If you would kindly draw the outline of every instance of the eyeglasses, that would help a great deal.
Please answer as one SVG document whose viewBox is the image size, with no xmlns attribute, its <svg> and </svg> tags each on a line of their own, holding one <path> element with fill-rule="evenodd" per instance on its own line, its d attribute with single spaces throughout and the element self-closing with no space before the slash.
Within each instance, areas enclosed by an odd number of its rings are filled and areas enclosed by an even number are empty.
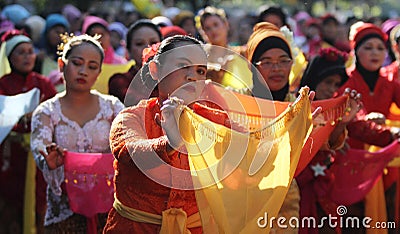
<svg viewBox="0 0 400 234">
<path fill-rule="evenodd" d="M 292 60 L 293 59 L 287 58 L 276 61 L 273 61 L 268 59 L 264 59 L 259 61 L 255 63 L 255 65 L 260 66 L 264 69 L 271 69 L 275 65 L 279 68 L 284 68 L 291 64 Z"/>
</svg>

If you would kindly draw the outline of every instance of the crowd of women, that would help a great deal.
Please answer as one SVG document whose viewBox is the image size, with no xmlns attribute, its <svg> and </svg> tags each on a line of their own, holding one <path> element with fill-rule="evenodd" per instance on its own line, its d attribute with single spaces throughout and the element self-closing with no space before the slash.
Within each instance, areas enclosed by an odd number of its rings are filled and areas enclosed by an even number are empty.
<svg viewBox="0 0 400 234">
<path fill-rule="evenodd" d="M 194 13 L 182 9 L 172 15 L 147 18 L 136 12 L 130 12 L 131 16 L 119 21 L 112 21 L 97 14 L 84 13 L 72 5 L 63 6 L 62 11 L 43 17 L 31 14 L 19 4 L 12 4 L 2 8 L 1 35 L 0 96 L 6 98 L 17 97 L 35 89 L 40 93 L 38 102 L 20 99 L 14 105 L 28 105 L 35 110 L 15 113 L 20 119 L 7 128 L 5 119 L 13 111 L 0 107 L 2 129 L 9 129 L 1 143 L 0 154 L 1 177 L 0 210 L 0 233 L 189 233 L 340 233 L 398 233 L 400 222 L 400 147 L 398 143 L 400 112 L 400 19 L 388 19 L 383 22 L 370 19 L 349 20 L 347 28 L 332 13 L 316 17 L 300 11 L 291 17 L 278 5 L 262 9 L 257 17 L 249 17 L 241 21 L 244 28 L 240 44 L 234 44 L 230 39 L 232 28 L 224 10 L 209 6 Z M 330 225 L 322 223 L 325 217 L 371 219 L 371 227 L 380 223 L 390 224 L 381 230 L 360 225 Z M 277 222 L 260 227 L 260 220 L 267 211 L 270 217 L 299 220 L 313 218 L 316 224 L 280 226 Z M 70 169 L 69 158 L 71 153 L 79 153 L 83 164 L 93 161 L 91 172 Z M 91 158 L 95 154 L 102 160 L 114 159 L 110 180 Z M 90 212 L 93 196 L 107 196 L 114 203 L 97 205 L 108 209 Z M 237 156 L 248 161 L 233 164 Z M 348 209 L 342 214 L 337 207 Z M 243 142 L 248 144 L 240 149 Z"/>
</svg>

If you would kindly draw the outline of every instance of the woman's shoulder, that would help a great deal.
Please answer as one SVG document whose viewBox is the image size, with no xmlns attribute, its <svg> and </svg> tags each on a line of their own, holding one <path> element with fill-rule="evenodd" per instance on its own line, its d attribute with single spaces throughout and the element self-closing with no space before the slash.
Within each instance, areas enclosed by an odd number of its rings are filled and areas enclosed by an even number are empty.
<svg viewBox="0 0 400 234">
<path fill-rule="evenodd" d="M 65 92 L 60 92 L 62 93 L 58 93 L 53 97 L 44 101 L 38 105 L 39 106 L 35 109 L 34 113 L 42 113 L 42 112 L 46 114 L 55 113 L 56 111 L 56 106 L 58 105 L 59 101 L 59 100 L 64 93 Z"/>
<path fill-rule="evenodd" d="M 154 106 L 155 106 L 157 102 L 157 99 L 155 98 L 149 98 L 151 99 L 146 99 L 140 100 L 138 104 L 132 106 L 128 106 L 123 109 L 120 113 L 121 114 L 126 115 L 133 115 L 142 116 L 146 113 L 144 111 L 149 108 L 151 109 L 153 105 Z"/>
<path fill-rule="evenodd" d="M 109 109 L 110 111 L 111 109 L 110 113 L 120 112 L 125 106 L 124 105 L 118 98 L 112 95 L 104 94 L 101 93 L 96 90 L 91 90 L 91 93 L 99 98 L 100 103 L 100 107 L 102 110 L 106 110 L 107 113 Z"/>
<path fill-rule="evenodd" d="M 0 79 L 0 83 L 4 83 L 7 81 L 5 80 L 12 79 L 12 73 L 7 73 L 9 74 L 4 74 Z"/>
<path fill-rule="evenodd" d="M 146 117 L 147 113 L 146 112 L 151 105 L 152 99 L 147 99 L 149 100 L 142 100 L 137 104 L 132 106 L 128 106 L 124 108 L 118 113 L 113 122 L 113 126 L 123 123 L 123 125 L 127 124 L 130 125 L 134 124 L 135 125 L 139 123 L 143 123 L 144 124 Z"/>
</svg>

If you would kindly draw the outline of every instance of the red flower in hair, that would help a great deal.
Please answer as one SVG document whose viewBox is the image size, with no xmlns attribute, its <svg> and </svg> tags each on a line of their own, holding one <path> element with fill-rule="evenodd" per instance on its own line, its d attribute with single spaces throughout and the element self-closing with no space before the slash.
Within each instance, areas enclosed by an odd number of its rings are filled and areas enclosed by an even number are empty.
<svg viewBox="0 0 400 234">
<path fill-rule="evenodd" d="M 29 35 L 24 31 L 19 30 L 15 29 L 14 29 L 6 31 L 2 36 L 1 39 L 2 43 L 3 42 L 8 40 L 15 36 L 19 35 L 23 35 L 29 37 Z"/>
<path fill-rule="evenodd" d="M 158 49 L 160 45 L 160 42 L 153 44 L 149 47 L 145 48 L 142 53 L 142 64 L 145 64 L 147 62 L 157 54 Z"/>
<path fill-rule="evenodd" d="M 324 57 L 327 61 L 332 62 L 334 62 L 341 58 L 344 60 L 342 61 L 346 61 L 348 57 L 348 54 L 337 49 L 332 47 L 328 47 L 330 48 L 324 48 L 320 49 L 319 54 L 323 59 Z"/>
</svg>

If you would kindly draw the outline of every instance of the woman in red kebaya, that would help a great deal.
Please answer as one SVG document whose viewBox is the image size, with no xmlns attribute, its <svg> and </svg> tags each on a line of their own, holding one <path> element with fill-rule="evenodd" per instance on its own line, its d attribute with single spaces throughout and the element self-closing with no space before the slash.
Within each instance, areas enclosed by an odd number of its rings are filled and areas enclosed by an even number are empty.
<svg viewBox="0 0 400 234">
<path fill-rule="evenodd" d="M 165 228 L 164 221 L 178 212 L 190 220 L 194 220 L 193 225 L 187 226 L 191 233 L 202 233 L 201 223 L 189 168 L 188 154 L 178 151 L 184 145 L 172 112 L 176 107 L 173 101 L 169 99 L 169 95 L 179 90 L 177 97 L 185 100 L 189 97 L 194 97 L 196 89 L 194 81 L 206 80 L 207 62 L 207 56 L 200 42 L 191 37 L 177 35 L 163 40 L 156 51 L 154 57 L 143 65 L 142 78 L 146 85 L 151 89 L 158 87 L 158 97 L 143 100 L 136 105 L 125 109 L 119 114 L 113 123 L 110 133 L 110 145 L 115 158 L 114 165 L 115 171 L 115 199 L 113 207 L 110 211 L 104 233 L 158 233 Z M 162 218 L 163 222 L 157 223 L 156 221 Z M 179 169 L 179 173 L 173 169 Z M 183 185 L 188 189 L 182 189 Z"/>
<path fill-rule="evenodd" d="M 301 193 L 300 212 L 301 218 L 306 217 L 313 217 L 320 223 L 322 217 L 326 217 L 329 215 L 337 216 L 336 211 L 336 207 L 341 204 L 331 199 L 332 187 L 336 185 L 334 180 L 346 180 L 348 187 L 342 189 L 343 194 L 351 194 L 353 198 L 357 198 L 364 199 L 366 190 L 358 189 L 361 180 L 364 185 L 368 186 L 369 180 L 376 181 L 376 178 L 365 176 L 355 176 L 351 177 L 346 174 L 336 174 L 336 168 L 341 167 L 341 163 L 335 163 L 336 157 L 348 158 L 348 155 L 344 155 L 338 156 L 338 154 L 326 147 L 322 147 L 308 165 L 296 178 L 300 188 Z M 334 94 L 339 88 L 348 78 L 345 66 L 347 55 L 333 48 L 325 48 L 320 50 L 319 54 L 312 59 L 305 70 L 300 86 L 307 86 L 316 92 L 315 100 L 323 100 L 332 98 Z M 348 136 L 369 144 L 383 147 L 393 142 L 395 138 L 389 127 L 384 127 L 372 121 L 368 121 L 364 120 L 363 115 L 364 111 L 359 111 L 362 106 L 362 96 L 357 96 L 355 91 L 350 92 L 350 103 L 352 103 L 346 111 L 338 125 L 344 125 L 343 127 L 347 129 Z M 322 227 L 317 228 L 305 227 L 300 228 L 299 233 L 327 233 L 329 228 L 327 224 Z M 359 156 L 357 159 L 364 166 L 371 162 Z M 317 173 L 317 165 L 323 167 L 323 173 Z M 373 165 L 378 169 L 381 165 Z"/>
<path fill-rule="evenodd" d="M 367 23 L 361 23 L 355 30 L 351 43 L 355 55 L 356 61 L 355 65 L 347 70 L 349 77 L 348 81 L 339 89 L 338 94 L 343 93 L 346 88 L 356 89 L 362 96 L 362 100 L 366 113 L 366 119 L 371 119 L 379 123 L 384 123 L 385 119 L 390 113 L 390 108 L 393 102 L 400 107 L 400 83 L 391 69 L 387 69 L 383 67 L 387 50 L 386 46 L 387 36 L 381 29 L 373 24 Z M 394 194 L 396 194 L 396 183 L 394 183 L 398 177 L 398 169 L 388 168 L 388 174 L 383 176 L 386 193 L 386 197 L 388 212 L 388 220 L 393 219 L 394 215 L 393 207 L 395 207 Z M 364 143 L 353 138 L 349 140 L 350 147 L 364 149 Z"/>
<path fill-rule="evenodd" d="M 31 113 L 28 113 L 16 124 L 8 136 L 2 143 L 0 147 L 0 164 L 2 169 L 0 173 L 1 180 L 0 185 L 0 202 L 4 204 L 5 211 L 0 210 L 0 213 L 8 215 L 0 217 L 0 225 L 3 230 L 7 230 L 14 233 L 22 232 L 23 206 L 25 179 L 27 167 L 27 159 L 29 150 L 28 143 L 23 135 L 30 132 Z M 5 43 L 5 52 L 6 58 L 2 58 L 1 63 L 8 61 L 10 65 L 11 72 L 3 76 L 0 80 L 0 94 L 9 96 L 24 93 L 35 88 L 40 89 L 40 102 L 52 97 L 57 93 L 53 85 L 47 77 L 33 71 L 36 57 L 32 40 L 21 32 L 16 30 L 12 30 L 5 33 L 2 38 L 2 43 Z M 44 216 L 45 202 L 45 194 L 44 190 L 45 184 L 41 173 L 37 173 L 36 206 L 38 221 L 40 223 L 44 222 L 39 218 Z M 40 224 L 38 224 L 38 231 L 40 231 Z"/>
</svg>

